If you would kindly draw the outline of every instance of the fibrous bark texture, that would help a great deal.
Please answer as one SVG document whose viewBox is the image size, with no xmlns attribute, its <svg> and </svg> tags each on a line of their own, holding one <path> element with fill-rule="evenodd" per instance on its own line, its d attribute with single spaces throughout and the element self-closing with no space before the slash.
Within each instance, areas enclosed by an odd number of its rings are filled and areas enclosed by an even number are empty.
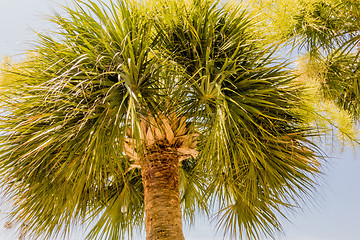
<svg viewBox="0 0 360 240">
<path fill-rule="evenodd" d="M 146 233 L 146 240 L 180 240 L 184 239 L 182 228 L 182 220 L 179 193 L 179 154 L 175 152 L 170 152 L 163 151 L 146 154 L 141 164 L 142 172 L 142 177 L 144 188 L 145 214 Z"/>
</svg>

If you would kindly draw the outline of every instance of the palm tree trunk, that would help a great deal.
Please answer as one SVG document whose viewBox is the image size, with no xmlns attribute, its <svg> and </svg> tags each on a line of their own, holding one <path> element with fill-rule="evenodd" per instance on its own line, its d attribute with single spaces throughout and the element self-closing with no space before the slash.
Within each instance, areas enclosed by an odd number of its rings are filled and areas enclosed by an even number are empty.
<svg viewBox="0 0 360 240">
<path fill-rule="evenodd" d="M 180 240 L 184 239 L 182 228 L 182 220 L 179 193 L 179 167 L 178 154 L 171 152 L 157 152 L 146 155 L 142 163 L 142 179 L 144 187 L 145 216 L 146 240 Z"/>
</svg>

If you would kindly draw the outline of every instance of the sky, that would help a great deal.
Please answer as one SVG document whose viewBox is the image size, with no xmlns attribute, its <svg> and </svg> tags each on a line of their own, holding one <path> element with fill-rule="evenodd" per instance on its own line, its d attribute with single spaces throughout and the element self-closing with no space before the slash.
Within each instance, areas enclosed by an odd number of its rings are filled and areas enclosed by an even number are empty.
<svg viewBox="0 0 360 240">
<path fill-rule="evenodd" d="M 329 158 L 324 168 L 324 174 L 319 182 L 319 186 L 313 195 L 314 203 L 307 201 L 302 210 L 296 213 L 289 213 L 289 218 L 291 223 L 284 221 L 284 235 L 279 235 L 276 240 L 360 240 L 360 235 L 359 231 L 360 225 L 360 149 L 353 150 L 351 147 L 337 147 L 332 151 L 328 151 Z M 50 24 L 46 21 L 46 16 L 52 13 L 51 9 L 59 9 L 58 4 L 63 4 L 70 1 L 62 0 L 0 0 L 0 60 L 7 56 L 11 56 L 15 59 L 21 59 L 20 53 L 22 53 L 29 49 L 29 43 L 35 39 L 35 35 L 34 31 L 42 31 L 46 29 L 54 30 L 54 26 Z M 222 239 L 222 234 L 216 234 L 215 226 L 210 224 L 209 220 L 199 217 L 194 227 L 184 226 L 185 236 L 187 240 L 212 240 Z M 13 229 L 7 229 L 3 227 L 6 220 L 0 212 L 0 240 L 16 240 L 16 234 Z M 80 240 L 84 238 L 80 230 L 74 233 L 68 240 Z M 6 206 L 0 206 L 0 210 L 6 209 Z M 144 236 L 139 236 L 135 239 L 144 239 Z"/>
</svg>

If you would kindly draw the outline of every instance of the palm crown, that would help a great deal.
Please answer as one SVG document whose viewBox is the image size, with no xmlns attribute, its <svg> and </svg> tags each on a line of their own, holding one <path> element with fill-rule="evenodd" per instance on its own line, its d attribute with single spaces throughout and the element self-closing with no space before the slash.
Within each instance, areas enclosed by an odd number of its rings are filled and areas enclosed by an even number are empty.
<svg viewBox="0 0 360 240">
<path fill-rule="evenodd" d="M 123 235 L 143 226 L 146 211 L 146 229 L 150 228 L 155 220 L 147 219 L 157 207 L 153 194 L 157 185 L 174 193 L 170 199 L 180 204 L 185 219 L 192 221 L 197 210 L 210 214 L 214 206 L 218 211 L 219 225 L 235 237 L 248 236 L 258 238 L 264 233 L 269 236 L 281 228 L 278 218 L 286 208 L 296 205 L 299 198 L 310 191 L 314 184 L 311 175 L 319 172 L 316 147 L 307 138 L 315 133 L 303 123 L 303 117 L 297 110 L 303 106 L 300 97 L 301 88 L 293 82 L 294 77 L 282 62 L 273 56 L 277 46 L 265 46 L 254 31 L 251 22 L 243 10 L 209 0 L 136 2 L 120 0 L 108 5 L 77 1 L 74 10 L 66 7 L 68 18 L 56 14 L 52 20 L 59 26 L 59 32 L 51 35 L 40 34 L 38 44 L 25 61 L 16 65 L 4 75 L 10 81 L 7 87 L 11 92 L 3 107 L 9 113 L 2 117 L 2 128 L 6 131 L 1 137 L 1 151 L 0 169 L 8 195 L 15 203 L 13 219 L 27 222 L 26 231 L 36 235 L 55 236 L 65 228 L 65 233 L 69 231 L 71 225 L 90 221 L 92 228 L 87 238 L 120 239 Z M 172 215 L 177 217 L 181 229 L 180 205 Z"/>
</svg>

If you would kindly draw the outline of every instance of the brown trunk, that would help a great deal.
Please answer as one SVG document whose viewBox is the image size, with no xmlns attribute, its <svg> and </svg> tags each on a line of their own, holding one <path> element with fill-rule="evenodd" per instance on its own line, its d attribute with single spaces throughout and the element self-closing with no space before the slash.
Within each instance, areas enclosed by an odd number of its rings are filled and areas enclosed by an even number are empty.
<svg viewBox="0 0 360 240">
<path fill-rule="evenodd" d="M 144 189 L 145 215 L 146 240 L 183 240 L 184 238 L 182 230 L 182 220 L 179 193 L 179 167 L 178 154 L 170 152 L 156 152 L 147 155 L 141 164 Z"/>
</svg>

